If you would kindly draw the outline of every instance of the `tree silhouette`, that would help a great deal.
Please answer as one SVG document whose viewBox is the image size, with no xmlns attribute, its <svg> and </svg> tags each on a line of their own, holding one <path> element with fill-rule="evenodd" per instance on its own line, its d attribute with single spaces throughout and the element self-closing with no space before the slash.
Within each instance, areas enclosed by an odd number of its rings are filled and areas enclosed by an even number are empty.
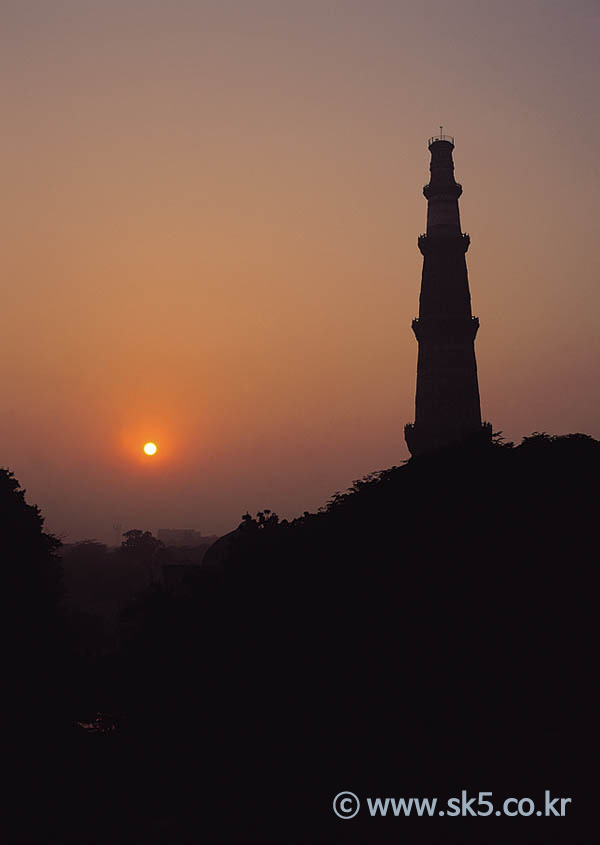
<svg viewBox="0 0 600 845">
<path fill-rule="evenodd" d="M 40 643 L 45 629 L 55 620 L 62 598 L 62 575 L 58 551 L 62 543 L 57 537 L 43 530 L 44 520 L 38 507 L 27 503 L 25 499 L 25 491 L 10 470 L 0 468 L 0 534 L 4 548 L 5 567 L 3 571 L 5 606 L 5 618 L 10 618 L 13 631 L 19 630 L 20 645 Z"/>
<path fill-rule="evenodd" d="M 0 533 L 3 549 L 2 588 L 2 619 L 7 633 L 3 664 L 3 679 L 6 692 L 3 701 L 9 716 L 13 739 L 22 738 L 21 730 L 31 732 L 32 717 L 42 701 L 48 713 L 60 714 L 64 701 L 64 670 L 68 644 L 64 613 L 62 572 L 58 551 L 61 544 L 57 538 L 43 529 L 44 520 L 38 507 L 27 503 L 24 490 L 10 470 L 0 469 Z"/>
<path fill-rule="evenodd" d="M 144 569 L 149 580 L 157 576 L 160 563 L 160 553 L 164 547 L 163 543 L 152 535 L 150 531 L 144 531 L 137 529 L 131 529 L 124 533 L 125 540 L 121 544 L 120 551 L 123 558 L 127 561 Z"/>
</svg>

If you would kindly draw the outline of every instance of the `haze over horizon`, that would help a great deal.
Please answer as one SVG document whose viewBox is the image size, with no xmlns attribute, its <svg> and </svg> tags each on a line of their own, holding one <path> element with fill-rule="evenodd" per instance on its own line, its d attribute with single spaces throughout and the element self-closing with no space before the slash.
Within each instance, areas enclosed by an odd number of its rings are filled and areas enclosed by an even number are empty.
<svg viewBox="0 0 600 845">
<path fill-rule="evenodd" d="M 243 513 L 268 507 L 289 518 L 317 508 L 355 479 L 407 459 L 403 425 L 413 419 L 417 347 L 410 325 L 417 312 L 422 259 L 416 237 L 425 230 L 428 137 L 443 129 L 456 138 L 455 161 L 463 230 L 472 236 L 467 263 L 474 311 L 481 321 L 476 347 L 483 417 L 514 441 L 532 432 L 600 434 L 597 374 L 600 363 L 597 227 L 600 211 L 597 90 L 599 73 L 600 6 L 590 0 L 428 3 L 291 0 L 240 2 L 121 0 L 4 1 L 1 39 L 4 185 L 2 208 L 4 299 L 0 465 L 10 467 L 46 518 L 46 527 L 69 541 L 91 537 L 113 542 L 115 522 L 126 528 L 192 527 L 219 535 L 237 526 Z M 154 459 L 141 453 L 147 439 L 160 446 Z"/>
</svg>

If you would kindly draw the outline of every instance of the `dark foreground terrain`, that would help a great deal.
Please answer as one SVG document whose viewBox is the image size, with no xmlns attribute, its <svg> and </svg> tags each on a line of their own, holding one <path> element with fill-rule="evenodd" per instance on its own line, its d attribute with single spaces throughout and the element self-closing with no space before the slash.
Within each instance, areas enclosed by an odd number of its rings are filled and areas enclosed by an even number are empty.
<svg viewBox="0 0 600 845">
<path fill-rule="evenodd" d="M 417 460 L 363 480 L 319 512 L 285 523 L 269 512 L 244 518 L 238 532 L 217 544 L 205 557 L 205 574 L 174 595 L 157 585 L 135 598 L 120 617 L 118 648 L 109 654 L 83 656 L 74 649 L 47 571 L 34 561 L 53 550 L 23 549 L 23 533 L 12 543 L 10 573 L 27 563 L 28 579 L 14 576 L 9 597 L 10 716 L 5 725 L 9 841 L 19 842 L 272 842 L 587 843 L 595 840 L 596 652 L 597 485 L 600 474 L 600 443 L 583 435 L 553 438 L 537 434 L 519 445 L 464 448 Z M 368 798 L 438 798 L 434 817 L 369 817 Z M 441 817 L 438 810 L 466 790 L 470 799 L 486 791 L 494 809 L 490 816 Z M 335 795 L 348 789 L 361 799 L 361 809 L 354 819 L 338 819 L 331 806 Z M 533 799 L 536 809 L 529 817 L 495 815 L 509 797 Z M 119 728 L 91 731 L 75 726 L 99 710 L 115 715 Z M 540 817 L 546 791 L 571 800 L 562 816 Z"/>
</svg>

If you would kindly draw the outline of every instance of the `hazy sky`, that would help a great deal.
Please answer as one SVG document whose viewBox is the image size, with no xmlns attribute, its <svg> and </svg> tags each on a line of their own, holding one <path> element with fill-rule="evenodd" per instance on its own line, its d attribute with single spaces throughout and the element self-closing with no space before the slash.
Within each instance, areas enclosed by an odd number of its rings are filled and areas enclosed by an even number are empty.
<svg viewBox="0 0 600 845">
<path fill-rule="evenodd" d="M 476 344 L 483 417 L 513 440 L 535 431 L 600 433 L 599 372 L 600 64 L 600 4 L 595 0 L 336 0 L 1 0 L 2 316 L 0 463 L 11 468 L 47 517 L 47 527 L 71 540 L 91 537 L 112 540 L 114 522 L 126 528 L 191 527 L 219 534 L 237 525 L 243 511 L 269 507 L 288 517 L 316 508 L 356 478 L 407 459 L 402 426 L 413 419 L 417 346 L 409 324 L 417 312 L 421 261 L 415 240 L 425 228 L 429 154 L 425 142 L 441 125 L 456 138 L 456 177 L 462 184 L 461 221 L 472 240 L 468 260 L 473 310 L 482 323 Z M 148 438 L 160 444 L 157 457 L 144 459 L 140 449 Z"/>
</svg>

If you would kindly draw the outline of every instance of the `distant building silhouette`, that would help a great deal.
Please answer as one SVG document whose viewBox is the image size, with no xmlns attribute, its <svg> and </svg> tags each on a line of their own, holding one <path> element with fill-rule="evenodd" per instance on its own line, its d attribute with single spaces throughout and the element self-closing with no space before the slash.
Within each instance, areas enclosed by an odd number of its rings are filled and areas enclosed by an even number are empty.
<svg viewBox="0 0 600 845">
<path fill-rule="evenodd" d="M 162 584 L 171 595 L 182 597 L 191 595 L 201 581 L 204 583 L 215 575 L 210 568 L 203 565 L 206 553 L 219 538 L 215 535 L 202 535 L 200 531 L 193 529 L 158 529 L 158 538 L 165 545 L 161 557 L 163 562 L 162 571 Z"/>
<path fill-rule="evenodd" d="M 463 187 L 455 181 L 453 160 L 454 138 L 440 134 L 429 139 L 431 179 L 422 191 L 428 200 L 427 231 L 417 239 L 423 259 L 419 317 L 411 323 L 419 346 L 418 356 L 415 423 L 405 425 L 405 436 L 410 452 L 414 456 L 474 438 L 491 439 L 492 429 L 489 423 L 482 424 L 474 344 L 479 324 L 478 318 L 472 316 L 470 295 L 465 255 L 470 243 L 469 235 L 461 233 L 458 201 Z"/>
<path fill-rule="evenodd" d="M 166 547 L 193 547 L 203 545 L 211 545 L 219 538 L 215 535 L 211 535 L 203 536 L 200 531 L 193 529 L 171 529 L 163 528 L 158 530 L 157 535 L 157 539 L 161 541 Z"/>
</svg>

